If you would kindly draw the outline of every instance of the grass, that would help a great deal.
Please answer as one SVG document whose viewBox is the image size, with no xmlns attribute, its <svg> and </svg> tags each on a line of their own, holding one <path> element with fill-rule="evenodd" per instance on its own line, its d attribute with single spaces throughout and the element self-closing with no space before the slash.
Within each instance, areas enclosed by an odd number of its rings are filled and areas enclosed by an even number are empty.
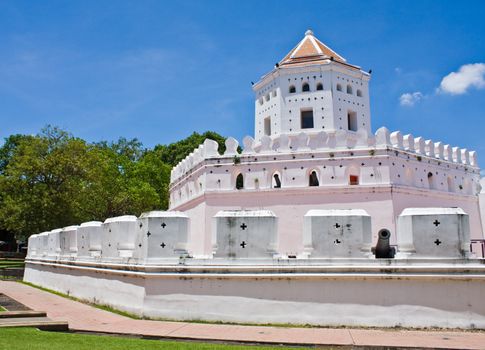
<svg viewBox="0 0 485 350">
<path fill-rule="evenodd" d="M 241 350 L 245 349 L 256 350 L 264 350 L 289 349 L 291 348 L 280 347 L 248 345 L 237 345 L 217 344 L 194 342 L 185 342 L 158 340 L 151 340 L 134 338 L 66 333 L 50 332 L 40 331 L 34 328 L 4 328 L 0 330 L 0 350 L 22 350 L 26 349 L 33 350 L 94 350 L 98 349 L 109 350 L 139 350 L 143 349 L 152 350 L 166 350 Z M 330 348 L 321 348 L 324 349 L 332 349 Z"/>
<path fill-rule="evenodd" d="M 1 306 L 0 307 L 0 312 L 3 312 L 8 311 L 6 309 Z"/>
<path fill-rule="evenodd" d="M 25 266 L 25 264 L 23 260 L 14 260 L 4 259 L 0 259 L 0 269 L 9 268 L 14 268 L 21 267 L 21 268 Z"/>
</svg>

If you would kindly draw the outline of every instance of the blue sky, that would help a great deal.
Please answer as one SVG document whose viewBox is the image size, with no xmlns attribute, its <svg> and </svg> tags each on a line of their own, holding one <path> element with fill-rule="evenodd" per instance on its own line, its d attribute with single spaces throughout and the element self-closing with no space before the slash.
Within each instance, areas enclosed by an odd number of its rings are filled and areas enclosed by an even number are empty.
<svg viewBox="0 0 485 350">
<path fill-rule="evenodd" d="M 15 133 L 35 134 L 46 124 L 57 125 L 89 141 L 114 140 L 121 136 L 138 138 L 147 146 L 175 141 L 197 131 L 211 130 L 240 139 L 246 134 L 253 135 L 253 95 L 250 84 L 272 68 L 303 36 L 306 29 L 311 28 L 317 37 L 352 63 L 373 71 L 371 83 L 372 126 L 374 131 L 381 126 L 478 151 L 480 160 L 485 161 L 485 90 L 482 65 L 465 66 L 485 62 L 485 2 L 429 1 L 182 1 L 41 1 L 0 1 L 0 138 Z M 453 76 L 439 89 L 444 77 L 463 67 L 464 71 Z"/>
</svg>

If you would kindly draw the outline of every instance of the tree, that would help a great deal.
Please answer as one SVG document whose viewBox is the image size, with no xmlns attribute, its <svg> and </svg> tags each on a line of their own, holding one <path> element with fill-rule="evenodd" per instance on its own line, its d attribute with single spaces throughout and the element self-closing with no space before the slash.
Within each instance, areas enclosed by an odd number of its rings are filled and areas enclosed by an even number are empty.
<svg viewBox="0 0 485 350">
<path fill-rule="evenodd" d="M 27 135 L 15 134 L 10 136 L 6 138 L 4 143 L 0 149 L 0 175 L 2 175 L 5 169 L 8 165 L 14 153 L 21 141 L 26 140 L 32 139 L 32 136 Z"/>
<path fill-rule="evenodd" d="M 0 189 L 2 194 L 0 210 L 0 221 L 2 228 L 16 233 L 18 238 L 24 238 L 31 234 L 57 227 L 62 227 L 73 223 L 76 219 L 76 208 L 73 204 L 80 190 L 81 180 L 86 173 L 87 149 L 84 141 L 73 137 L 62 130 L 48 126 L 37 137 L 27 137 L 20 139 L 13 150 L 0 178 Z"/>
<path fill-rule="evenodd" d="M 172 167 L 176 165 L 191 153 L 196 148 L 206 140 L 204 139 L 210 139 L 219 143 L 219 153 L 222 154 L 225 152 L 225 142 L 226 138 L 214 132 L 208 131 L 202 134 L 194 132 L 193 134 L 186 138 L 177 142 L 167 145 L 159 145 L 155 146 L 154 151 L 158 153 L 164 163 L 171 165 Z"/>
<path fill-rule="evenodd" d="M 213 132 L 207 132 L 203 134 L 194 133 L 186 139 L 167 145 L 159 145 L 152 149 L 145 149 L 137 139 L 121 138 L 114 142 L 101 142 L 90 144 L 57 127 L 47 126 L 37 136 L 11 135 L 0 149 L 0 230 L 12 232 L 20 239 L 25 238 L 32 234 L 93 220 L 104 220 L 109 217 L 129 214 L 138 215 L 145 211 L 167 209 L 171 168 L 188 155 L 207 138 L 218 141 L 220 153 L 225 151 L 224 137 Z"/>
</svg>

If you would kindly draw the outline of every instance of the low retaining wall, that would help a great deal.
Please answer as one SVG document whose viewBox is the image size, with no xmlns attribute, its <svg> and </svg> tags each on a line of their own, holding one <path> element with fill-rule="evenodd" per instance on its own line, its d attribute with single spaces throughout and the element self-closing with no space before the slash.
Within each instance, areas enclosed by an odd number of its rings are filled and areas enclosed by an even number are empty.
<svg viewBox="0 0 485 350">
<path fill-rule="evenodd" d="M 99 304 L 104 304 L 145 317 L 184 320 L 202 320 L 247 323 L 307 324 L 324 326 L 411 327 L 476 328 L 485 329 L 485 265 L 479 261 L 465 264 L 389 265 L 378 261 L 365 265 L 306 266 L 302 263 L 294 266 L 208 266 L 173 266 L 112 265 L 92 263 L 81 264 L 65 262 L 27 261 L 24 280 L 31 283 Z"/>
</svg>

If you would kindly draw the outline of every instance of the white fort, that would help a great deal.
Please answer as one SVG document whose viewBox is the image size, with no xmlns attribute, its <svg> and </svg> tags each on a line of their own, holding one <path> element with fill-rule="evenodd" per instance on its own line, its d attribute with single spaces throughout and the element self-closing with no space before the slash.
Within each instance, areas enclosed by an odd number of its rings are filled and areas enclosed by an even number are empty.
<svg viewBox="0 0 485 350">
<path fill-rule="evenodd" d="M 148 317 L 266 323 L 334 325 L 485 328 L 485 266 L 483 257 L 475 254 L 483 234 L 479 203 L 480 175 L 475 152 L 398 131 L 392 132 L 383 127 L 372 133 L 369 100 L 370 74 L 350 63 L 307 31 L 303 39 L 268 73 L 253 85 L 255 96 L 255 135 L 244 137 L 241 153 L 237 139 L 227 138 L 223 155 L 215 141 L 207 140 L 171 171 L 170 210 L 145 213 L 138 217 L 129 215 L 31 235 L 24 280 L 52 289 Z"/>
</svg>

